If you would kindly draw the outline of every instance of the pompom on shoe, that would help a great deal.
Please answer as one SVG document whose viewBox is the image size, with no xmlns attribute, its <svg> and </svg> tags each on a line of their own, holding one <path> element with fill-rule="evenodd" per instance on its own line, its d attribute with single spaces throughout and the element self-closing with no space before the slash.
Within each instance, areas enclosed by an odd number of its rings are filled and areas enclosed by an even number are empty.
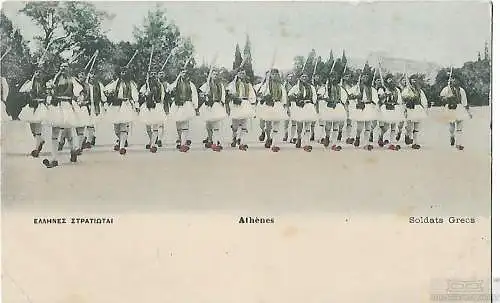
<svg viewBox="0 0 500 303">
<path fill-rule="evenodd" d="M 340 151 L 342 150 L 342 146 L 334 144 L 333 144 L 331 148 L 332 151 Z"/>
<path fill-rule="evenodd" d="M 152 146 L 151 148 L 150 146 L 150 152 L 152 153 L 156 153 L 157 151 L 157 147 L 156 146 Z"/>
<path fill-rule="evenodd" d="M 260 142 L 264 142 L 266 136 L 265 132 L 262 132 L 258 138 Z"/>
<path fill-rule="evenodd" d="M 127 151 L 126 150 L 125 148 L 123 148 L 119 149 L 120 156 L 121 155 L 125 155 Z"/>
<path fill-rule="evenodd" d="M 188 151 L 189 151 L 190 147 L 187 145 L 182 145 L 179 147 L 179 151 L 181 152 L 185 152 L 184 153 Z"/>
<path fill-rule="evenodd" d="M 303 149 L 307 152 L 311 152 L 312 150 L 312 146 L 308 145 L 306 146 L 304 146 Z"/>
<path fill-rule="evenodd" d="M 274 146 L 271 148 L 272 152 L 279 152 L 280 151 L 280 147 L 276 146 Z"/>
<path fill-rule="evenodd" d="M 264 145 L 266 149 L 271 148 L 272 144 L 272 139 L 267 139 L 265 145 Z"/>
<path fill-rule="evenodd" d="M 41 162 L 48 168 L 53 168 L 58 166 L 58 161 L 56 160 L 50 161 L 47 159 L 45 159 Z"/>
<path fill-rule="evenodd" d="M 248 145 L 244 144 L 240 144 L 239 146 L 239 150 L 246 151 L 248 150 Z"/>
</svg>

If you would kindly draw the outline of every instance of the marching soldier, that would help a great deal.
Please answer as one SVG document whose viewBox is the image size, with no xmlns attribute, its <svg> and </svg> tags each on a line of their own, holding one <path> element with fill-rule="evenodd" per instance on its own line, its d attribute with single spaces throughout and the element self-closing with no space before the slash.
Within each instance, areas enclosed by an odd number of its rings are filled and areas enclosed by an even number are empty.
<svg viewBox="0 0 500 303">
<path fill-rule="evenodd" d="M 126 66 L 118 69 L 118 78 L 105 86 L 104 90 L 106 95 L 107 101 L 110 105 L 103 118 L 114 125 L 114 131 L 118 138 L 118 143 L 114 146 L 114 150 L 119 152 L 122 156 L 126 154 L 127 141 L 129 132 L 129 126 L 137 117 L 136 110 L 134 109 L 138 108 L 138 102 L 139 94 L 136 83 L 132 80 Z"/>
<path fill-rule="evenodd" d="M 221 132 L 223 120 L 228 116 L 225 109 L 226 103 L 226 92 L 223 84 L 217 71 L 213 70 L 209 74 L 207 80 L 200 88 L 200 116 L 205 122 L 207 137 L 204 141 L 205 147 L 213 150 L 219 152 L 223 149 L 222 144 L 223 140 Z"/>
<path fill-rule="evenodd" d="M 451 146 L 455 145 L 458 150 L 463 150 L 464 148 L 462 137 L 463 125 L 464 121 L 471 119 L 471 115 L 469 111 L 469 106 L 465 90 L 460 86 L 456 74 L 450 73 L 449 84 L 441 90 L 440 96 L 442 99 L 445 106 L 445 115 L 446 119 L 449 123 L 450 141 Z"/>
<path fill-rule="evenodd" d="M 312 152 L 312 147 L 310 144 L 310 136 L 312 123 L 318 119 L 316 110 L 317 94 L 315 88 L 309 81 L 309 77 L 306 73 L 302 73 L 297 84 L 293 86 L 291 90 L 287 93 L 291 104 L 290 110 L 291 114 L 290 116 L 292 121 L 297 121 L 298 131 L 297 129 L 298 136 L 296 144 L 296 148 L 301 148 L 302 144 L 303 130 L 305 131 L 305 142 L 303 149 L 308 152 Z"/>
<path fill-rule="evenodd" d="M 260 83 L 254 86 L 254 89 L 256 93 L 257 102 L 256 109 L 256 113 L 257 117 L 260 117 L 260 113 L 264 106 L 264 102 L 262 96 L 262 89 L 264 85 L 267 85 L 267 81 L 269 80 L 269 71 L 267 71 L 264 80 Z M 266 123 L 263 119 L 259 119 L 259 126 L 261 130 L 261 133 L 258 139 L 259 139 L 260 142 L 269 141 L 270 139 L 270 130 L 266 128 Z M 266 134 L 267 136 L 267 141 L 266 138 Z"/>
<path fill-rule="evenodd" d="M 83 126 L 76 128 L 77 137 L 80 144 L 79 150 L 83 150 L 87 145 L 87 137 L 84 136 L 85 129 L 89 127 L 93 127 L 94 120 L 92 122 L 91 115 L 90 106 L 91 102 L 90 97 L 90 93 L 85 92 L 89 88 L 86 82 L 86 78 L 84 73 L 80 72 L 77 79 L 79 83 L 83 88 L 80 94 L 77 98 L 78 107 L 75 109 Z"/>
<path fill-rule="evenodd" d="M 378 142 L 379 146 L 382 147 L 387 144 L 389 144 L 388 148 L 392 150 L 399 150 L 401 145 L 397 144 L 396 136 L 396 130 L 397 124 L 405 121 L 404 111 L 401 94 L 392 75 L 388 73 L 385 77 L 385 85 L 381 85 L 378 90 L 379 100 L 380 100 L 381 118 L 379 122 L 381 126 L 381 131 Z M 384 140 L 384 135 L 390 128 L 390 136 L 389 140 Z"/>
<path fill-rule="evenodd" d="M 272 68 L 263 89 L 262 96 L 263 105 L 260 111 L 260 119 L 265 121 L 267 136 L 268 137 L 265 144 L 265 148 L 271 148 L 272 152 L 277 152 L 280 150 L 278 136 L 281 121 L 284 121 L 288 119 L 285 106 L 287 103 L 287 92 L 285 87 L 280 80 L 280 75 L 278 69 Z"/>
<path fill-rule="evenodd" d="M 352 99 L 348 93 L 348 98 L 346 102 L 346 126 L 345 131 L 346 139 L 345 144 L 353 144 L 355 140 L 352 134 L 352 124 L 353 122 L 351 118 L 351 114 L 356 108 L 356 103 L 357 103 L 356 99 Z M 342 76 L 341 83 L 342 88 L 347 92 L 350 92 L 353 86 L 353 78 L 350 72 L 346 70 L 346 65 L 344 68 L 344 72 Z M 342 127 L 339 126 L 339 136 L 342 137 Z"/>
<path fill-rule="evenodd" d="M 103 110 L 103 105 L 107 99 L 104 92 L 104 85 L 100 81 L 96 80 L 93 73 L 88 73 L 88 79 L 84 83 L 83 97 L 85 108 L 87 109 L 87 113 L 89 114 L 91 123 L 87 127 L 88 137 L 83 138 L 85 143 L 81 146 L 84 148 L 90 148 L 95 145 L 96 141 L 95 130 L 95 125 L 98 119 L 101 115 Z"/>
<path fill-rule="evenodd" d="M 288 101 L 287 102 L 285 106 L 288 118 L 284 120 L 284 135 L 283 142 L 287 142 L 289 137 L 290 115 L 290 105 Z M 292 72 L 290 72 L 287 76 L 287 78 L 284 84 L 287 92 L 293 87 L 294 80 L 294 76 Z M 297 125 L 295 121 L 292 121 L 291 126 L 291 139 L 290 143 L 292 143 L 296 135 L 296 131 Z"/>
<path fill-rule="evenodd" d="M 198 105 L 198 93 L 196 87 L 189 79 L 186 68 L 183 68 L 176 80 L 170 85 L 169 91 L 172 91 L 174 96 L 174 102 L 170 108 L 170 116 L 176 123 L 176 127 L 178 135 L 177 145 L 177 149 L 182 152 L 186 152 L 189 150 L 192 143 L 189 131 L 189 123 L 196 115 L 196 109 Z"/>
<path fill-rule="evenodd" d="M 158 78 L 162 84 L 164 88 L 165 92 L 165 96 L 163 102 L 163 108 L 166 116 L 168 117 L 169 112 L 170 100 L 170 95 L 168 95 L 166 91 L 170 86 L 170 84 L 168 83 L 166 75 L 164 71 L 159 71 L 158 74 Z M 159 134 L 158 139 L 156 143 L 158 147 L 162 147 L 163 143 L 162 141 L 165 139 L 165 135 L 166 121 L 165 121 L 159 125 Z"/>
<path fill-rule="evenodd" d="M 20 120 L 23 121 L 28 122 L 30 127 L 31 132 L 35 140 L 35 146 L 31 153 L 31 157 L 38 157 L 41 150 L 45 142 L 42 137 L 42 122 L 47 119 L 47 98 L 48 94 L 46 86 L 40 74 L 40 70 L 36 70 L 32 78 L 24 83 L 19 90 L 20 93 L 28 94 L 28 104 L 23 107 L 19 115 Z"/>
<path fill-rule="evenodd" d="M 248 149 L 245 139 L 248 132 L 248 123 L 255 115 L 255 111 L 252 105 L 256 102 L 256 94 L 252 85 L 247 79 L 245 70 L 240 69 L 232 82 L 228 84 L 227 89 L 229 100 L 228 106 L 232 123 L 231 130 L 232 128 L 232 140 L 231 147 L 236 147 L 237 144 L 240 150 L 245 151 Z"/>
<path fill-rule="evenodd" d="M 418 84 L 416 75 L 412 75 L 407 82 L 408 84 L 402 89 L 402 98 L 407 110 L 407 133 L 405 137 L 405 142 L 407 145 L 411 145 L 412 149 L 420 149 L 421 146 L 418 143 L 418 135 L 420 130 L 421 122 L 427 118 L 427 114 L 428 102 L 425 94 Z"/>
<path fill-rule="evenodd" d="M 164 123 L 167 117 L 164 108 L 165 90 L 162 83 L 157 77 L 157 73 L 153 71 L 146 80 L 146 83 L 141 88 L 139 92 L 141 101 L 139 112 L 139 119 L 146 124 L 146 128 L 149 139 L 149 143 L 145 146 L 147 150 L 153 153 L 157 152 L 158 135 L 160 126 Z"/>
<path fill-rule="evenodd" d="M 58 166 L 58 161 L 57 157 L 58 151 L 57 147 L 59 136 L 61 129 L 67 129 L 71 134 L 68 139 L 71 148 L 70 155 L 70 162 L 76 162 L 80 147 L 80 143 L 75 136 L 75 128 L 83 126 L 83 122 L 79 120 L 80 117 L 77 111 L 78 107 L 76 100 L 83 88 L 74 76 L 73 78 L 69 72 L 69 63 L 63 63 L 58 74 L 54 78 L 53 83 L 49 86 L 53 86 L 53 95 L 49 97 L 50 101 L 47 114 L 47 121 L 51 126 L 52 130 L 51 159 L 43 159 L 43 164 L 48 168 L 52 168 Z"/>
<path fill-rule="evenodd" d="M 325 102 L 324 108 L 320 108 L 320 117 L 326 124 L 326 135 L 322 143 L 326 147 L 328 147 L 330 143 L 330 135 L 333 128 L 333 137 L 336 142 L 332 145 L 331 149 L 335 151 L 339 151 L 342 149 L 341 140 L 341 129 L 347 117 L 347 114 L 345 108 L 348 98 L 347 93 L 340 83 L 341 76 L 339 72 L 334 70 L 330 75 L 326 85 L 319 94 Z"/>
<path fill-rule="evenodd" d="M 321 117 L 320 112 L 320 108 L 323 109 L 326 105 L 326 101 L 321 99 L 322 95 L 319 94 L 320 91 L 326 90 L 326 84 L 322 82 L 322 77 L 318 74 L 314 74 L 313 77 L 313 83 L 312 83 L 315 88 L 317 94 L 317 103 L 315 104 L 316 110 L 318 117 L 319 132 L 320 143 L 323 143 L 325 136 L 325 121 Z M 313 121 L 311 125 L 311 137 L 310 139 L 313 143 L 315 140 L 316 121 Z"/>
<path fill-rule="evenodd" d="M 359 147 L 361 143 L 361 133 L 364 129 L 363 143 L 367 143 L 362 146 L 368 150 L 372 150 L 373 146 L 370 142 L 369 138 L 372 131 L 373 121 L 378 118 L 378 113 L 377 109 L 378 99 L 377 91 L 371 86 L 370 81 L 369 71 L 366 64 L 359 79 L 357 84 L 351 88 L 350 95 L 351 95 L 350 99 L 356 99 L 355 107 L 351 112 L 350 110 L 351 119 L 356 122 L 356 136 L 354 144 L 355 147 Z"/>
</svg>

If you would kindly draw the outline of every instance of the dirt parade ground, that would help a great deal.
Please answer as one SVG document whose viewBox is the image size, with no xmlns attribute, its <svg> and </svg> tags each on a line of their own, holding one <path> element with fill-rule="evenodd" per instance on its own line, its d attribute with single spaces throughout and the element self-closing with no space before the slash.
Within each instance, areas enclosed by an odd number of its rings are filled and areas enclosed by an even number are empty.
<svg viewBox="0 0 500 303">
<path fill-rule="evenodd" d="M 347 145 L 338 153 L 315 143 L 310 153 L 284 142 L 280 152 L 273 153 L 257 140 L 260 133 L 258 120 L 253 119 L 247 152 L 229 147 L 231 136 L 229 121 L 224 124 L 225 147 L 220 153 L 205 149 L 201 142 L 205 136 L 204 124 L 198 119 L 191 123 L 193 146 L 188 153 L 175 150 L 175 126 L 167 122 L 166 143 L 155 155 L 146 150 L 147 137 L 144 124 L 134 123 L 126 156 L 113 151 L 115 138 L 111 124 L 97 124 L 97 147 L 85 151 L 76 163 L 70 163 L 68 147 L 60 154 L 58 168 L 46 169 L 41 161 L 49 155 L 47 143 L 38 159 L 29 156 L 34 143 L 27 124 L 17 121 L 2 122 L 2 213 L 3 301 L 11 303 L 189 302 L 196 303 L 325 302 L 435 302 L 437 294 L 449 294 L 450 281 L 482 281 L 487 288 L 490 269 L 491 170 L 490 137 L 490 107 L 472 108 L 473 119 L 464 125 L 464 151 L 449 146 L 448 126 L 437 119 L 439 109 L 433 109 L 421 132 L 421 150 L 413 150 L 405 144 L 400 152 L 377 148 L 370 152 Z M 90 219 L 80 224 L 40 224 L 33 221 L 45 218 Z M 239 223 L 242 217 L 273 219 L 273 223 Z M 109 219 L 99 224 L 89 218 Z"/>
</svg>

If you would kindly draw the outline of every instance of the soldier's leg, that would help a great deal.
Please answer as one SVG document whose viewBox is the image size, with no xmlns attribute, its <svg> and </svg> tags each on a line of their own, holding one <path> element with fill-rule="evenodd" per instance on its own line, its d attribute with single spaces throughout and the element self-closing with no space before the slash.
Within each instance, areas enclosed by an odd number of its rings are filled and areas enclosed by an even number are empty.
<svg viewBox="0 0 500 303">
<path fill-rule="evenodd" d="M 272 131 L 273 125 L 272 121 L 265 121 L 265 133 L 267 138 L 266 142 L 266 146 L 270 147 L 272 143 Z"/>
<path fill-rule="evenodd" d="M 302 138 L 304 126 L 304 122 L 298 121 L 296 121 L 296 125 L 297 129 L 296 130 L 297 133 L 296 146 L 298 148 L 302 147 Z M 292 122 L 293 124 L 293 121 Z"/>
<path fill-rule="evenodd" d="M 326 124 L 324 120 L 320 119 L 321 120 L 318 120 L 319 129 L 318 130 L 318 138 L 320 138 L 320 140 L 324 139 L 326 134 L 325 131 L 325 124 Z"/>
<path fill-rule="evenodd" d="M 296 139 L 297 133 L 298 123 L 299 122 L 291 120 L 291 139 L 293 143 L 294 139 Z"/>
<path fill-rule="evenodd" d="M 308 121 L 309 129 L 310 137 L 310 141 L 314 141 L 315 139 L 315 133 L 316 121 L 309 123 Z M 306 129 L 307 131 L 307 128 Z"/>
<path fill-rule="evenodd" d="M 259 137 L 259 141 L 263 142 L 265 140 L 266 134 L 266 132 L 269 139 L 269 132 L 267 130 L 266 123 L 267 122 L 262 119 L 260 119 L 259 124 L 261 131 L 261 133 Z"/>
<path fill-rule="evenodd" d="M 335 123 L 331 121 L 326 121 L 325 124 L 325 135 L 323 143 L 326 148 L 329 145 L 331 136 L 332 126 L 334 129 L 334 125 Z M 336 133 L 335 135 L 335 130 L 333 133 L 333 139 L 335 139 Z"/>
<path fill-rule="evenodd" d="M 396 132 L 397 124 L 395 123 L 391 123 L 390 126 L 390 137 L 389 139 L 390 143 L 395 145 L 397 143 L 396 136 Z"/>
<path fill-rule="evenodd" d="M 338 134 L 336 140 L 338 142 L 340 142 L 342 139 L 343 135 L 343 131 L 345 123 L 344 121 L 340 121 L 336 123 L 338 123 Z"/>
<path fill-rule="evenodd" d="M 220 146 L 221 147 L 223 143 L 222 134 L 221 136 L 222 121 L 214 121 L 216 122 L 212 122 L 211 128 L 212 136 L 211 140 L 213 140 L 213 142 L 216 146 Z"/>
<path fill-rule="evenodd" d="M 461 120 L 457 120 L 456 123 L 456 147 L 461 150 L 464 148 L 463 135 L 463 121 Z"/>
<path fill-rule="evenodd" d="M 363 122 L 365 121 L 356 121 L 356 135 L 355 139 L 354 144 L 356 147 L 360 146 L 361 142 L 361 139 L 360 139 L 362 131 L 363 131 L 365 123 Z"/>
<path fill-rule="evenodd" d="M 314 122 L 312 122 L 307 121 L 303 123 L 304 125 L 304 133 L 303 138 L 304 142 L 304 146 L 310 146 L 312 141 L 312 137 L 315 135 L 312 133 L 313 125 Z"/>
<path fill-rule="evenodd" d="M 413 140 L 413 133 L 414 125 L 413 121 L 407 120 L 406 127 L 405 143 L 408 145 L 412 144 Z"/>
<path fill-rule="evenodd" d="M 38 157 L 39 153 L 41 150 L 44 142 L 42 138 L 42 127 L 41 123 L 30 123 L 30 128 L 33 136 L 35 140 L 35 146 L 32 152 L 31 151 L 31 156 Z"/>
<path fill-rule="evenodd" d="M 207 140 L 206 145 L 207 147 L 211 146 L 211 145 L 214 141 L 213 136 L 214 122 L 210 122 L 208 121 L 206 122 Z"/>
<path fill-rule="evenodd" d="M 404 128 L 405 121 L 400 121 L 402 122 L 399 122 L 397 129 L 396 141 L 399 141 L 403 130 Z"/>
<path fill-rule="evenodd" d="M 353 121 L 351 119 L 347 119 L 346 122 L 346 131 L 345 129 L 346 139 L 347 137 L 346 142 L 348 144 L 352 144 L 353 142 L 352 129 L 352 125 Z"/>
<path fill-rule="evenodd" d="M 176 147 L 179 148 L 181 146 L 182 142 L 182 137 L 181 139 L 182 131 L 182 122 L 178 121 L 176 121 L 176 130 L 177 134 Z"/>
<path fill-rule="evenodd" d="M 231 122 L 232 137 L 232 141 L 231 145 L 232 147 L 236 147 L 237 142 L 237 138 L 239 127 L 239 120 L 237 119 L 232 119 Z"/>
<path fill-rule="evenodd" d="M 79 147 L 77 148 L 83 150 L 84 146 L 83 147 L 84 141 L 84 135 L 85 127 L 77 127 L 76 129 L 75 127 L 76 133 L 75 144 Z"/>
<path fill-rule="evenodd" d="M 278 138 L 280 126 L 280 121 L 272 121 L 271 124 L 271 134 L 270 141 L 273 148 L 273 151 L 275 151 L 279 150 L 279 140 Z"/>
<path fill-rule="evenodd" d="M 88 139 L 90 143 L 91 146 L 95 145 L 95 129 L 94 125 L 89 125 L 91 126 L 87 126 L 88 135 Z"/>
<path fill-rule="evenodd" d="M 117 137 L 116 143 L 114 147 L 114 150 L 117 151 L 120 149 L 120 124 L 118 123 L 114 123 L 116 124 L 113 124 L 115 134 Z"/>
<path fill-rule="evenodd" d="M 152 126 L 150 125 L 146 125 L 146 130 L 150 144 L 151 144 L 152 136 Z"/>
<path fill-rule="evenodd" d="M 152 152 L 156 152 L 157 146 L 157 142 L 159 130 L 159 125 L 157 124 L 153 124 L 152 126 L 151 124 L 152 135 L 150 143 L 151 145 L 151 150 Z"/>
<path fill-rule="evenodd" d="M 248 133 L 248 120 L 250 119 L 240 119 L 239 123 L 240 129 L 239 139 L 240 141 L 240 146 L 244 146 L 247 147 L 246 141 L 246 137 Z"/>
<path fill-rule="evenodd" d="M 420 122 L 414 122 L 413 125 L 413 143 L 412 147 L 416 149 L 420 148 L 419 141 L 419 140 Z"/>
<path fill-rule="evenodd" d="M 285 119 L 283 125 L 284 125 L 283 130 L 284 128 L 284 134 L 283 141 L 286 142 L 288 141 L 288 132 L 290 121 L 289 119 Z"/>
<path fill-rule="evenodd" d="M 129 127 L 127 123 L 119 123 L 119 131 L 120 129 L 119 138 L 119 145 L 120 151 L 122 154 L 125 149 L 125 143 L 127 139 L 127 134 Z"/>
<path fill-rule="evenodd" d="M 455 145 L 456 138 L 455 140 L 455 134 L 456 126 L 454 121 L 449 123 L 450 140 L 451 147 Z"/>
<path fill-rule="evenodd" d="M 378 143 L 381 148 L 385 143 L 384 137 L 388 129 L 390 124 L 385 122 L 380 121 L 379 123 L 380 131 L 379 137 L 378 139 Z"/>
<path fill-rule="evenodd" d="M 59 139 L 61 131 L 62 130 L 58 127 L 52 127 L 51 134 L 50 155 L 49 159 L 45 159 L 44 158 L 43 163 L 47 168 L 51 168 L 54 167 L 58 165 L 58 151 Z"/>
<path fill-rule="evenodd" d="M 332 130 L 333 128 L 332 135 L 332 140 L 335 140 L 335 144 L 333 145 L 338 145 L 340 144 L 339 133 L 340 132 L 339 127 L 340 123 L 336 121 L 332 123 Z"/>
</svg>

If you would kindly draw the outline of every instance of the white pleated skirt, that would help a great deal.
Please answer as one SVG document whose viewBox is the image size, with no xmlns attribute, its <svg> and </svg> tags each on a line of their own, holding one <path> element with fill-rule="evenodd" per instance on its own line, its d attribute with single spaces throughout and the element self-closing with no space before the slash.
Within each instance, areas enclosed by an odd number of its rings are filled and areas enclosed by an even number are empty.
<svg viewBox="0 0 500 303">
<path fill-rule="evenodd" d="M 456 109 L 449 109 L 446 105 L 443 112 L 442 111 L 442 116 L 440 120 L 443 121 L 449 122 L 462 121 L 468 120 L 471 118 L 465 107 L 461 104 L 458 104 Z"/>
<path fill-rule="evenodd" d="M 122 102 L 121 106 L 114 105 L 110 105 L 104 114 L 102 119 L 107 122 L 112 124 L 125 123 L 129 123 L 136 120 L 138 118 L 135 110 L 130 102 Z"/>
<path fill-rule="evenodd" d="M 230 118 L 233 119 L 248 119 L 252 118 L 257 115 L 253 105 L 247 100 L 243 100 L 241 104 L 237 105 L 233 103 L 230 104 Z"/>
<path fill-rule="evenodd" d="M 1 109 L 0 107 L 1 115 L 1 121 L 7 121 L 11 120 L 11 117 L 7 114 L 6 109 L 6 107 L 3 101 L 0 101 L 1 103 L 0 105 Z"/>
<path fill-rule="evenodd" d="M 354 121 L 364 122 L 368 121 L 379 120 L 380 112 L 376 105 L 371 103 L 369 104 L 365 104 L 365 108 L 363 109 L 357 109 L 355 105 L 355 103 L 352 110 L 350 110 L 350 118 Z"/>
<path fill-rule="evenodd" d="M 257 115 L 259 118 L 265 121 L 283 121 L 288 119 L 288 117 L 286 109 L 283 103 L 281 102 L 275 102 L 273 106 L 270 106 L 265 104 L 261 105 Z"/>
<path fill-rule="evenodd" d="M 292 103 L 290 109 L 290 117 L 292 121 L 305 122 L 313 122 L 318 120 L 318 115 L 315 108 L 314 104 L 310 103 L 306 103 L 303 107 L 299 107 L 295 104 L 297 103 Z"/>
<path fill-rule="evenodd" d="M 47 108 L 46 124 L 50 125 L 54 127 L 68 128 L 81 127 L 85 126 L 86 121 L 81 120 L 81 116 L 79 113 L 80 106 L 74 102 L 61 102 L 57 105 L 48 105 Z"/>
<path fill-rule="evenodd" d="M 169 115 L 172 120 L 176 122 L 179 122 L 188 121 L 196 117 L 196 112 L 193 103 L 190 101 L 186 101 L 183 105 L 179 106 L 174 103 L 170 108 Z"/>
<path fill-rule="evenodd" d="M 48 109 L 46 105 L 42 103 L 41 102 L 36 109 L 33 108 L 28 105 L 24 106 L 21 111 L 19 115 L 19 119 L 22 121 L 30 123 L 40 123 L 47 120 Z"/>
<path fill-rule="evenodd" d="M 319 117 L 321 120 L 328 121 L 345 121 L 347 118 L 347 112 L 344 105 L 340 103 L 336 104 L 335 108 L 331 108 L 327 106 L 327 102 L 322 100 L 320 100 L 319 107 Z"/>
<path fill-rule="evenodd" d="M 155 103 L 155 107 L 153 108 L 147 108 L 147 107 L 146 103 L 143 103 L 140 107 L 139 116 L 139 120 L 147 125 L 159 124 L 163 124 L 167 118 L 167 116 L 161 103 Z"/>
<path fill-rule="evenodd" d="M 427 118 L 427 114 L 423 106 L 421 105 L 416 105 L 414 109 L 411 109 L 407 108 L 407 120 L 415 122 L 418 122 L 423 120 Z"/>
<path fill-rule="evenodd" d="M 394 109 L 390 110 L 386 109 L 386 105 L 382 105 L 380 109 L 381 111 L 381 121 L 388 123 L 397 123 L 405 120 L 405 116 L 404 109 L 403 105 L 396 104 L 398 105 L 395 105 Z"/>
<path fill-rule="evenodd" d="M 208 106 L 205 104 L 202 105 L 200 109 L 200 116 L 203 121 L 208 122 L 213 122 L 220 121 L 226 118 L 227 114 L 225 109 L 221 102 L 214 102 L 213 106 Z"/>
</svg>

